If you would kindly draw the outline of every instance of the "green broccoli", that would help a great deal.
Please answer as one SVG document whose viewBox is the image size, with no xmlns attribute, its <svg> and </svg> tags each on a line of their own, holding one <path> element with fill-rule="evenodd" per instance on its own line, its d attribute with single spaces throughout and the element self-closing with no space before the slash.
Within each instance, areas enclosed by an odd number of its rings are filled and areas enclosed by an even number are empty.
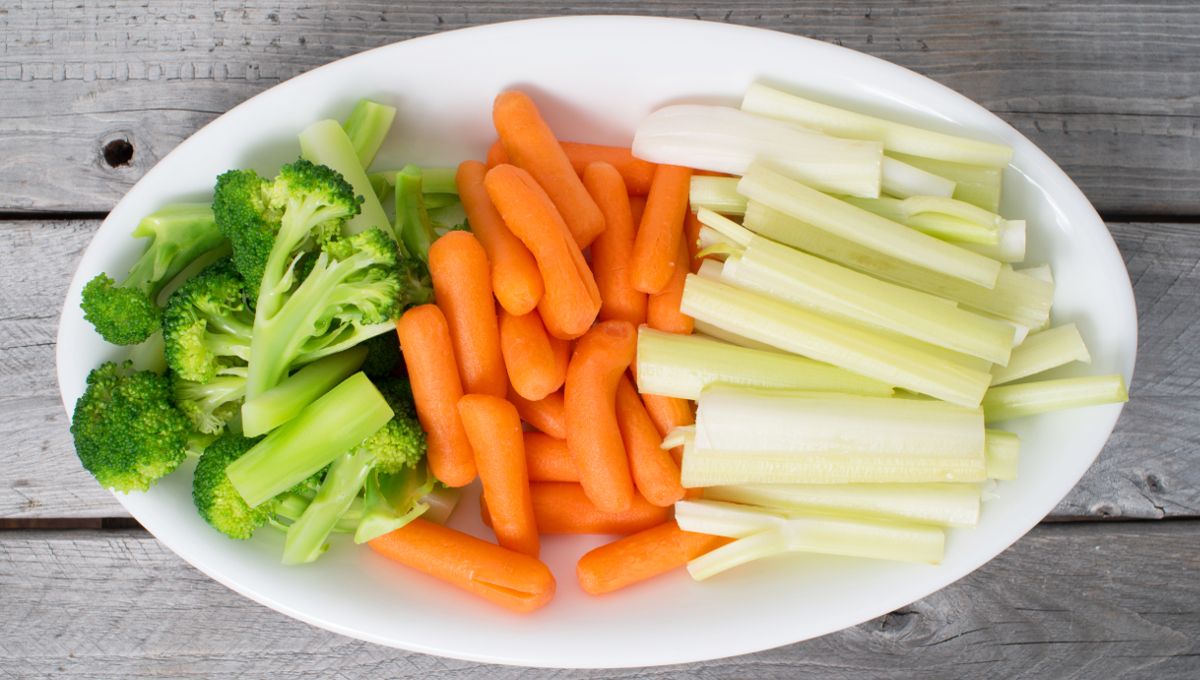
<svg viewBox="0 0 1200 680">
<path fill-rule="evenodd" d="M 85 317 L 106 341 L 119 345 L 134 345 L 142 342 L 162 326 L 162 310 L 157 303 L 160 292 L 182 271 L 200 256 L 221 246 L 226 239 L 216 225 L 212 207 L 207 204 L 172 204 L 142 219 L 132 234 L 135 238 L 148 238 L 143 253 L 120 284 L 102 272 L 83 287 L 81 304 Z"/>
<path fill-rule="evenodd" d="M 393 329 L 387 332 L 368 339 L 362 345 L 368 352 L 361 369 L 372 379 L 379 378 L 391 375 L 396 368 L 401 365 L 402 359 L 397 332 Z"/>
<path fill-rule="evenodd" d="M 253 331 L 254 315 L 246 308 L 242 279 L 230 259 L 226 258 L 214 263 L 186 282 L 170 296 L 163 318 L 163 334 L 167 364 L 183 379 L 199 383 L 207 383 L 221 375 L 245 376 Z"/>
<path fill-rule="evenodd" d="M 170 374 L 175 406 L 188 417 L 193 429 L 200 433 L 214 435 L 223 433 L 228 422 L 239 416 L 245 393 L 245 376 L 222 375 L 204 383 L 184 379 L 173 370 Z"/>
<path fill-rule="evenodd" d="M 92 371 L 87 378 L 88 387 L 75 406 L 71 428 L 77 453 L 84 467 L 105 487 L 127 493 L 133 490 L 145 491 L 160 478 L 175 470 L 184 459 L 189 446 L 191 424 L 189 418 L 172 403 L 173 394 L 170 379 L 148 371 L 134 371 L 130 361 L 120 364 L 109 362 Z"/>
</svg>

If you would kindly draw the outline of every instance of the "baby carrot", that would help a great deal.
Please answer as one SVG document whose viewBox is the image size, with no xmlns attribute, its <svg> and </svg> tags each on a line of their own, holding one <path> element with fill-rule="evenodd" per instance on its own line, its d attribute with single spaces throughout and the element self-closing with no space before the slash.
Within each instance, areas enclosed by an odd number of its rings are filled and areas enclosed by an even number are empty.
<svg viewBox="0 0 1200 680">
<path fill-rule="evenodd" d="M 539 532 L 543 534 L 593 534 L 630 535 L 661 524 L 669 520 L 671 509 L 650 504 L 636 493 L 630 510 L 612 513 L 601 511 L 589 500 L 580 484 L 567 482 L 532 482 L 530 486 L 535 516 Z M 492 521 L 486 499 L 481 495 L 481 514 L 485 525 L 491 526 Z"/>
<path fill-rule="evenodd" d="M 597 548 L 584 555 L 577 564 L 577 577 L 585 592 L 596 595 L 606 593 L 685 565 L 691 560 L 728 543 L 734 539 L 684 531 L 673 520 Z"/>
<path fill-rule="evenodd" d="M 686 245 L 680 242 L 671 278 L 667 285 L 658 293 L 649 296 L 647 307 L 647 324 L 654 329 L 675 334 L 691 334 L 694 326 L 693 318 L 681 312 L 681 305 L 684 286 L 689 270 L 689 260 Z"/>
<path fill-rule="evenodd" d="M 656 165 L 633 156 L 630 148 L 573 142 L 560 142 L 574 171 L 582 178 L 587 166 L 594 162 L 605 162 L 614 167 L 621 175 L 630 196 L 645 196 L 649 191 Z M 487 154 L 487 167 L 491 168 L 500 164 L 511 163 L 501 141 L 497 140 L 489 148 Z"/>
<path fill-rule="evenodd" d="M 522 419 L 540 431 L 557 439 L 566 440 L 566 423 L 564 397 L 563 391 L 553 392 L 541 400 L 533 401 L 524 399 L 510 386 L 506 397 L 517 409 Z"/>
<path fill-rule="evenodd" d="M 692 273 L 697 273 L 704 258 L 698 258 L 696 254 L 700 251 L 699 240 L 699 235 L 702 224 L 699 220 L 696 213 L 689 211 L 685 214 L 684 231 L 684 239 L 686 244 L 688 255 L 689 271 Z"/>
<path fill-rule="evenodd" d="M 648 413 L 658 432 L 664 437 L 676 427 L 696 424 L 690 401 L 683 399 L 658 395 L 644 394 L 641 397 Z M 677 466 L 682 466 L 683 446 L 678 446 L 671 449 L 670 453 Z M 688 489 L 687 499 L 696 498 L 702 496 L 702 489 Z"/>
<path fill-rule="evenodd" d="M 488 394 L 503 398 L 507 388 L 507 376 L 504 366 L 486 253 L 480 243 L 469 231 L 452 231 L 437 239 L 429 249 L 429 266 L 436 302 L 446 318 L 456 361 L 463 384 L 464 393 Z"/>
<path fill-rule="evenodd" d="M 461 532 L 422 519 L 416 518 L 400 529 L 371 540 L 368 544 L 380 554 L 476 594 L 519 613 L 531 612 L 549 602 L 555 591 L 556 583 L 548 567 L 536 558 L 495 545 Z"/>
<path fill-rule="evenodd" d="M 658 165 L 636 238 L 631 264 L 631 279 L 633 287 L 648 294 L 657 293 L 667 285 L 671 277 L 682 234 L 684 218 L 688 211 L 691 169 L 678 166 Z"/>
<path fill-rule="evenodd" d="M 497 96 L 493 108 L 493 122 L 506 152 L 512 164 L 527 171 L 546 192 L 561 215 L 580 250 L 586 248 L 604 228 L 604 217 L 587 192 L 554 134 L 541 116 L 534 102 L 524 93 L 513 90 L 504 92 Z"/>
<path fill-rule="evenodd" d="M 523 437 L 528 475 L 531 482 L 579 482 L 579 476 L 566 441 L 554 438 L 542 432 L 525 432 Z"/>
<path fill-rule="evenodd" d="M 631 506 L 634 492 L 628 461 L 616 416 L 616 394 L 619 381 L 635 355 L 637 330 L 627 321 L 604 321 L 594 326 L 577 341 L 569 367 L 564 391 L 567 432 L 566 439 L 579 472 L 581 482 L 589 498 L 602 510 L 613 512 L 626 510 Z"/>
<path fill-rule="evenodd" d="M 565 360 L 569 356 L 570 341 L 558 339 L 548 335 L 537 310 L 519 316 L 513 315 L 501 308 L 499 312 L 500 343 L 504 361 L 512 387 L 526 400 L 536 401 L 559 389 L 565 381 Z M 563 363 L 560 367 L 560 356 Z"/>
<path fill-rule="evenodd" d="M 591 248 L 592 268 L 602 301 L 598 316 L 600 320 L 618 319 L 628 321 L 636 326 L 646 322 L 647 295 L 631 286 L 629 265 L 636 236 L 636 226 L 633 220 L 625 184 L 614 167 L 606 163 L 593 163 L 586 168 L 583 175 L 584 184 L 605 216 L 606 228 L 594 241 Z"/>
<path fill-rule="evenodd" d="M 515 408 L 502 398 L 478 394 L 468 394 L 458 401 L 457 407 L 473 449 L 484 493 L 492 500 L 492 511 L 497 539 L 502 547 L 532 556 L 537 558 L 540 546 L 530 493 L 520 418 Z"/>
<path fill-rule="evenodd" d="M 663 437 L 659 434 L 635 388 L 626 375 L 622 375 L 617 389 L 616 402 L 617 419 L 628 458 L 634 484 L 640 494 L 653 505 L 667 507 L 684 498 L 685 491 L 680 482 L 680 468 L 669 452 L 661 448 Z"/>
<path fill-rule="evenodd" d="M 629 198 L 632 218 L 634 226 L 640 225 L 645 210 L 646 202 L 646 196 L 631 195 Z"/>
<path fill-rule="evenodd" d="M 571 238 L 561 217 L 547 195 L 528 173 L 512 165 L 501 165 L 488 171 L 484 182 L 490 197 L 509 227 L 533 253 L 544 282 L 544 293 L 538 307 L 547 330 L 556 337 L 570 340 L 583 334 L 593 323 L 601 303 L 593 275 L 579 248 Z"/>
<path fill-rule="evenodd" d="M 484 183 L 487 168 L 477 161 L 465 161 L 457 168 L 456 181 L 460 199 L 473 233 L 477 237 L 487 254 L 493 291 L 501 305 L 512 314 L 524 314 L 534 310 L 543 293 L 543 281 L 532 253 L 510 230 L 488 196 Z"/>
<path fill-rule="evenodd" d="M 477 472 L 473 453 L 456 406 L 463 392 L 445 318 L 437 305 L 428 304 L 410 308 L 396 324 L 419 421 L 427 434 L 427 456 L 431 470 L 436 478 L 449 486 L 456 487 L 471 483 Z"/>
</svg>

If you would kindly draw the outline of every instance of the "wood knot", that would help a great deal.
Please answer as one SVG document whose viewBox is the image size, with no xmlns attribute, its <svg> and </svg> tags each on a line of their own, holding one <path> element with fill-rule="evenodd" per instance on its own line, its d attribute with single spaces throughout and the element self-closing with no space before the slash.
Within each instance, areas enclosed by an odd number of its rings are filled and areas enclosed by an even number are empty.
<svg viewBox="0 0 1200 680">
<path fill-rule="evenodd" d="M 128 140 L 121 138 L 111 141 L 103 147 L 102 153 L 106 164 L 110 167 L 114 168 L 129 164 L 134 154 L 134 148 Z"/>
</svg>

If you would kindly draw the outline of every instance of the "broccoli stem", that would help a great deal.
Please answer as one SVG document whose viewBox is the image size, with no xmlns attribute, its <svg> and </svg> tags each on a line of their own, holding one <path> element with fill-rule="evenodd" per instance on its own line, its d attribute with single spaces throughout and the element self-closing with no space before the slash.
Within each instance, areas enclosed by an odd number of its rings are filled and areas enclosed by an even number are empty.
<svg viewBox="0 0 1200 680">
<path fill-rule="evenodd" d="M 303 158 L 319 165 L 324 165 L 341 174 L 363 200 L 360 214 L 347 221 L 343 231 L 348 235 L 356 234 L 377 227 L 395 239 L 395 234 L 365 172 L 351 141 L 337 121 L 325 120 L 310 125 L 299 135 Z"/>
<path fill-rule="evenodd" d="M 252 437 L 264 434 L 296 416 L 299 412 L 359 369 L 366 358 L 368 350 L 362 346 L 357 346 L 343 352 L 315 361 L 242 406 L 243 436 Z"/>
<path fill-rule="evenodd" d="M 395 191 L 397 228 L 400 232 L 401 242 L 407 251 L 407 256 L 418 257 L 423 261 L 428 262 L 428 250 L 437 237 L 425 207 L 423 193 L 423 171 L 416 166 L 410 164 L 397 174 Z"/>
<path fill-rule="evenodd" d="M 130 270 L 123 287 L 141 287 L 151 301 L 156 300 L 160 292 L 182 271 L 200 256 L 222 245 L 226 239 L 216 226 L 211 204 L 182 203 L 169 205 L 142 219 L 132 234 L 135 238 L 149 238 L 141 258 Z"/>
<path fill-rule="evenodd" d="M 274 430 L 252 449 L 228 466 L 227 473 L 238 492 L 252 508 L 289 489 L 332 462 L 338 455 L 355 447 L 394 417 L 393 411 L 365 374 L 360 372 L 351 376 L 300 412 L 297 416 Z"/>
<path fill-rule="evenodd" d="M 396 113 L 396 108 L 363 99 L 357 104 L 343 128 L 353 147 L 363 170 L 369 170 L 394 120 Z"/>
<path fill-rule="evenodd" d="M 307 563 L 316 560 L 329 547 L 325 540 L 361 490 L 374 465 L 376 455 L 364 449 L 342 453 L 333 462 L 316 496 L 304 511 L 303 515 L 288 528 L 282 562 L 288 565 Z"/>
</svg>

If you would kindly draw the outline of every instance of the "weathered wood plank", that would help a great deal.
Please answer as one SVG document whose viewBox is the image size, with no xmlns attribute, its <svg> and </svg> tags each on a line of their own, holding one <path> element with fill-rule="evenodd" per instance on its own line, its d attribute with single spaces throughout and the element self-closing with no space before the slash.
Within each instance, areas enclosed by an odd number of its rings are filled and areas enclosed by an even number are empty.
<svg viewBox="0 0 1200 680">
<path fill-rule="evenodd" d="M 0 543 L 0 592 L 4 593 L 6 616 L 0 618 L 0 673 L 13 677 L 132 678 L 171 676 L 244 680 L 335 675 L 346 678 L 391 677 L 458 678 L 677 678 L 700 672 L 710 678 L 886 678 L 909 677 L 1003 678 L 1195 678 L 1200 670 L 1200 522 L 1177 521 L 1166 523 L 1043 525 L 977 572 L 946 589 L 891 614 L 836 634 L 752 655 L 704 663 L 658 668 L 564 672 L 491 666 L 422 655 L 362 643 L 299 623 L 239 596 L 188 566 L 143 531 L 2 532 Z"/>
<path fill-rule="evenodd" d="M 61 5 L 43 0 L 0 11 L 0 184 L 6 187 L 0 210 L 107 210 L 155 161 L 200 127 L 247 98 L 297 74 L 363 50 L 435 32 L 523 18 L 580 14 L 643 14 L 725 22 L 778 30 L 850 47 L 908 67 L 960 91 L 1006 119 L 1061 164 L 1102 212 L 1128 214 L 1200 214 L 1200 132 L 1200 7 L 1185 0 L 1147 4 L 1111 0 L 1099 3 L 1033 4 L 1002 0 L 974 3 L 885 3 L 862 0 L 831 5 L 814 0 L 742 2 L 585 2 L 566 6 L 546 1 L 437 3 L 316 3 L 293 9 L 267 2 L 174 2 L 122 0 Z M 117 138 L 133 143 L 131 164 L 112 168 L 103 161 L 101 148 Z"/>
<path fill-rule="evenodd" d="M 1139 315 L 1139 358 L 1131 390 L 1132 399 L 1096 464 L 1051 516 L 1056 519 L 1185 517 L 1200 515 L 1200 469 L 1194 464 L 1200 444 L 1200 363 L 1194 349 L 1200 345 L 1200 224 L 1109 224 L 1133 279 Z M 83 251 L 99 223 L 95 221 L 34 221 L 0 222 L 0 256 L 11 265 L 0 269 L 0 517 L 125 517 L 125 510 L 79 466 L 68 430 L 68 419 L 59 400 L 54 364 L 57 319 L 68 282 Z"/>
</svg>

